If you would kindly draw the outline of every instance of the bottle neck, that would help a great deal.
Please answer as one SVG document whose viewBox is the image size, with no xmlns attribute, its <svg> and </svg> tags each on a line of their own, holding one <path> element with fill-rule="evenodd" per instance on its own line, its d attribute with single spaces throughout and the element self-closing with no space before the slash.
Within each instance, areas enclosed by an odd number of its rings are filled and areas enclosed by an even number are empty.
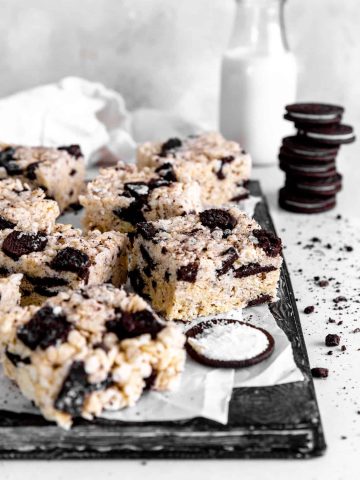
<svg viewBox="0 0 360 480">
<path fill-rule="evenodd" d="M 229 46 L 230 49 L 241 48 L 265 53 L 279 52 L 288 50 L 286 38 L 283 14 L 284 0 L 237 0 L 237 9 L 232 33 Z"/>
</svg>

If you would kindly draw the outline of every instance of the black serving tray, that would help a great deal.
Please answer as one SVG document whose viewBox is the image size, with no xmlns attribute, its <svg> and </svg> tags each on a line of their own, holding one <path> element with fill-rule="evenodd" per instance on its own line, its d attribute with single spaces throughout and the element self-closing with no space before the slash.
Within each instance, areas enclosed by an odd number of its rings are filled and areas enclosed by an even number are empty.
<svg viewBox="0 0 360 480">
<path fill-rule="evenodd" d="M 0 411 L 0 459 L 12 459 L 119 458 L 201 458 L 205 459 L 224 458 L 307 458 L 321 455 L 326 447 L 305 345 L 288 270 L 284 262 L 282 269 L 279 290 L 279 301 L 269 306 L 279 325 L 288 336 L 292 344 L 295 360 L 305 377 L 304 381 L 270 387 L 234 389 L 230 405 L 228 425 L 224 426 L 216 422 L 200 418 L 184 421 L 133 423 L 99 419 L 93 422 L 78 420 L 70 431 L 65 431 L 46 421 L 40 415 L 14 413 L 4 410 Z M 265 198 L 256 207 L 255 218 L 265 228 L 275 231 Z M 252 194 L 262 196 L 259 182 L 253 180 L 249 186 Z"/>
</svg>

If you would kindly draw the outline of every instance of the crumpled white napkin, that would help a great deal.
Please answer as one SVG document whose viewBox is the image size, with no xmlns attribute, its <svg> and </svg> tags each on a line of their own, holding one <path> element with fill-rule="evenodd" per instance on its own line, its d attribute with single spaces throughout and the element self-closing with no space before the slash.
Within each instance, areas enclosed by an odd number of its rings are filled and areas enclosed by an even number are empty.
<svg viewBox="0 0 360 480">
<path fill-rule="evenodd" d="M 55 146 L 74 143 L 80 144 L 87 160 L 94 164 L 100 157 L 110 153 L 115 160 L 131 161 L 134 156 L 136 142 L 159 139 L 176 135 L 182 136 L 198 131 L 197 126 L 173 114 L 151 109 L 140 109 L 131 114 L 126 108 L 125 102 L 121 94 L 98 83 L 75 77 L 67 77 L 57 83 L 41 86 L 15 94 L 0 100 L 0 142 L 17 144 Z"/>
</svg>

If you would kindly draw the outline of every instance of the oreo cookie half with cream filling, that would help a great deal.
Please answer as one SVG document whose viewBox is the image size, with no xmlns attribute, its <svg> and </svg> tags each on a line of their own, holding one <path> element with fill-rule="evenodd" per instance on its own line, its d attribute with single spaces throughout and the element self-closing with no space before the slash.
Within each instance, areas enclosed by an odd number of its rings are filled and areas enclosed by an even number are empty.
<svg viewBox="0 0 360 480">
<path fill-rule="evenodd" d="M 318 179 L 310 178 L 301 178 L 291 175 L 287 175 L 285 185 L 289 190 L 293 192 L 297 192 L 301 194 L 305 194 L 323 197 L 333 196 L 341 190 L 342 186 L 342 177 L 338 172 L 336 175 L 325 178 Z"/>
<path fill-rule="evenodd" d="M 187 338 L 186 347 L 188 353 L 195 361 L 208 366 L 220 368 L 243 368 L 252 366 L 268 358 L 273 352 L 275 343 L 271 334 L 263 329 L 247 323 L 231 319 L 214 319 L 212 320 L 204 321 L 189 329 L 185 334 Z"/>
<path fill-rule="evenodd" d="M 312 141 L 320 144 L 333 145 L 338 145 L 351 143 L 355 141 L 355 136 L 352 127 L 348 125 L 342 124 L 334 124 L 336 125 L 322 126 L 310 126 L 303 130 L 299 130 L 299 135 L 311 140 Z"/>
<path fill-rule="evenodd" d="M 329 104 L 315 103 L 309 102 L 311 103 L 299 103 L 288 105 L 285 108 L 287 113 L 284 116 L 285 119 L 301 124 L 321 125 L 328 124 L 335 124 L 340 122 L 344 111 L 344 108 L 340 106 Z"/>
<path fill-rule="evenodd" d="M 304 194 L 293 192 L 286 187 L 283 187 L 279 192 L 279 203 L 280 207 L 291 212 L 311 214 L 312 213 L 319 213 L 327 211 L 333 209 L 336 205 L 336 196 L 321 197 L 308 194 Z"/>
<path fill-rule="evenodd" d="M 301 160 L 296 159 L 292 159 L 285 155 L 281 153 L 279 155 L 280 165 L 279 163 L 281 169 L 288 174 L 304 177 L 321 178 L 327 178 L 336 174 L 336 170 L 335 161 L 323 162 L 304 162 L 301 158 Z"/>
</svg>

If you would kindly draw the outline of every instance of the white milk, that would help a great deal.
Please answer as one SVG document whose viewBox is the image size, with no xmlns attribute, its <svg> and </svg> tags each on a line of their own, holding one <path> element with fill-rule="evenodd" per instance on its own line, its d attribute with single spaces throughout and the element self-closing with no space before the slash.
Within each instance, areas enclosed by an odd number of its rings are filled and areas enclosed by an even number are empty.
<svg viewBox="0 0 360 480">
<path fill-rule="evenodd" d="M 296 62 L 293 55 L 284 44 L 284 38 L 278 10 L 272 10 L 269 15 L 269 5 L 274 7 L 274 0 L 268 0 L 268 3 L 253 0 L 251 5 L 247 2 L 239 2 L 239 9 L 235 26 L 235 44 L 224 53 L 222 64 L 220 107 L 220 130 L 225 137 L 238 142 L 251 154 L 255 165 L 275 164 L 281 139 L 292 131 L 292 124 L 283 119 L 285 105 L 295 101 L 297 73 Z M 236 32 L 243 26 L 242 32 Z M 258 33 L 257 37 L 254 32 Z"/>
</svg>

